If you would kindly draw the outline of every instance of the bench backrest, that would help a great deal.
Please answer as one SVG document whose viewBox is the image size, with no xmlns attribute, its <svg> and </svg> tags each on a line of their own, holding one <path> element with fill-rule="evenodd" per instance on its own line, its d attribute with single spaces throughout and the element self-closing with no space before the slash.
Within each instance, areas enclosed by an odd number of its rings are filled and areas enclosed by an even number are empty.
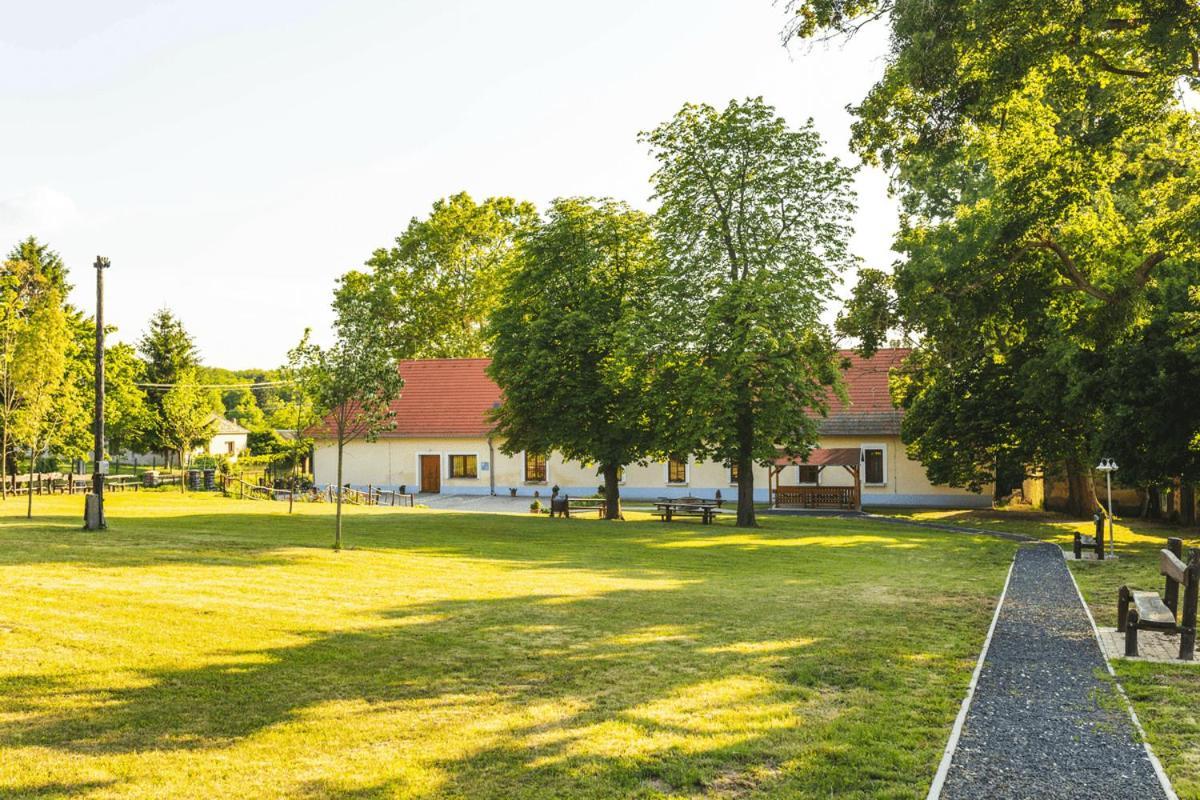
<svg viewBox="0 0 1200 800">
<path fill-rule="evenodd" d="M 1165 548 L 1160 551 L 1160 574 L 1164 576 L 1178 584 L 1185 584 L 1190 580 L 1189 571 L 1189 566 L 1168 549 Z"/>
</svg>

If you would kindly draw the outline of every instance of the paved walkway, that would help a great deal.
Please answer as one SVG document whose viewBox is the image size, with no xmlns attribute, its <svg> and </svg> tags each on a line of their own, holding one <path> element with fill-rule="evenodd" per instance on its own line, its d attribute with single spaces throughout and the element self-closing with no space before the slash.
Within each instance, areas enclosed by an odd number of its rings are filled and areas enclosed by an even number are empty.
<svg viewBox="0 0 1200 800">
<path fill-rule="evenodd" d="M 946 772 L 940 796 L 946 800 L 1040 798 L 1161 800 L 1167 797 L 1149 754 L 1140 741 L 1124 699 L 1110 680 L 1089 619 L 1058 547 L 1046 544 L 1023 547 L 1018 552 L 1007 589 L 957 743 Z M 937 797 L 937 779 L 930 797 Z"/>
</svg>

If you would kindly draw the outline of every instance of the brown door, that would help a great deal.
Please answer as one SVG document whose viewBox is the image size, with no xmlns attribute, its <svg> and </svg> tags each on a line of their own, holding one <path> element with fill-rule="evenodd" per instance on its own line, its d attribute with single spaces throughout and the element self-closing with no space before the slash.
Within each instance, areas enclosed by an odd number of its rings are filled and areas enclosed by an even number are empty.
<svg viewBox="0 0 1200 800">
<path fill-rule="evenodd" d="M 436 493 L 440 492 L 440 455 L 420 455 L 421 477 L 420 491 L 427 493 Z"/>
</svg>

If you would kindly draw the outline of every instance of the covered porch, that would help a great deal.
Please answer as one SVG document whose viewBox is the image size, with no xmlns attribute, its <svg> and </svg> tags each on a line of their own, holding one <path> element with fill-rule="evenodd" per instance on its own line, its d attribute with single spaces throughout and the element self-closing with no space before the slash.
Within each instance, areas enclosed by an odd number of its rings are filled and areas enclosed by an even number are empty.
<svg viewBox="0 0 1200 800">
<path fill-rule="evenodd" d="M 860 448 L 818 448 L 811 451 L 805 459 L 797 456 L 779 456 L 770 467 L 769 482 L 771 508 L 793 508 L 861 510 Z M 815 485 L 789 485 L 780 483 L 782 472 L 792 466 L 806 466 L 816 468 L 817 480 Z M 842 467 L 854 478 L 851 486 L 820 486 L 820 478 L 826 467 Z"/>
</svg>

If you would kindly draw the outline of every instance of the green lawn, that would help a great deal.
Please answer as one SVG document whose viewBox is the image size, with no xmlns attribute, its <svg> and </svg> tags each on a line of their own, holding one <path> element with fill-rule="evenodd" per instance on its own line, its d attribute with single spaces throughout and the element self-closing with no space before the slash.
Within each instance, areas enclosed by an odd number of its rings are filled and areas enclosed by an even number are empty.
<svg viewBox="0 0 1200 800">
<path fill-rule="evenodd" d="M 1200 662 L 1192 666 L 1151 664 L 1118 660 L 1113 666 L 1147 732 L 1147 736 L 1182 798 L 1200 798 Z M 1183 537 L 1185 549 L 1200 546 L 1197 530 L 1134 519 L 1121 519 L 1114 526 L 1117 561 L 1071 563 L 1071 568 L 1099 626 L 1116 626 L 1117 589 L 1124 583 L 1133 588 L 1162 590 L 1164 579 L 1158 575 L 1158 555 L 1169 535 Z M 908 518 L 1023 532 L 1071 548 L 1074 529 L 1091 534 L 1092 523 L 1072 520 L 1058 514 L 1018 511 L 905 511 L 895 513 Z"/>
<path fill-rule="evenodd" d="M 113 495 L 107 534 L 80 532 L 82 497 L 34 498 L 38 518 L 23 520 L 24 500 L 0 503 L 0 795 L 6 797 L 468 797 L 702 797 L 921 798 L 927 791 L 981 645 L 1015 545 L 997 539 L 841 520 L 766 519 L 762 530 L 739 533 L 725 520 L 714 526 L 449 514 L 417 510 L 353 509 L 347 520 L 348 551 L 331 552 L 331 507 L 306 505 L 290 518 L 282 506 L 168 492 Z"/>
</svg>

